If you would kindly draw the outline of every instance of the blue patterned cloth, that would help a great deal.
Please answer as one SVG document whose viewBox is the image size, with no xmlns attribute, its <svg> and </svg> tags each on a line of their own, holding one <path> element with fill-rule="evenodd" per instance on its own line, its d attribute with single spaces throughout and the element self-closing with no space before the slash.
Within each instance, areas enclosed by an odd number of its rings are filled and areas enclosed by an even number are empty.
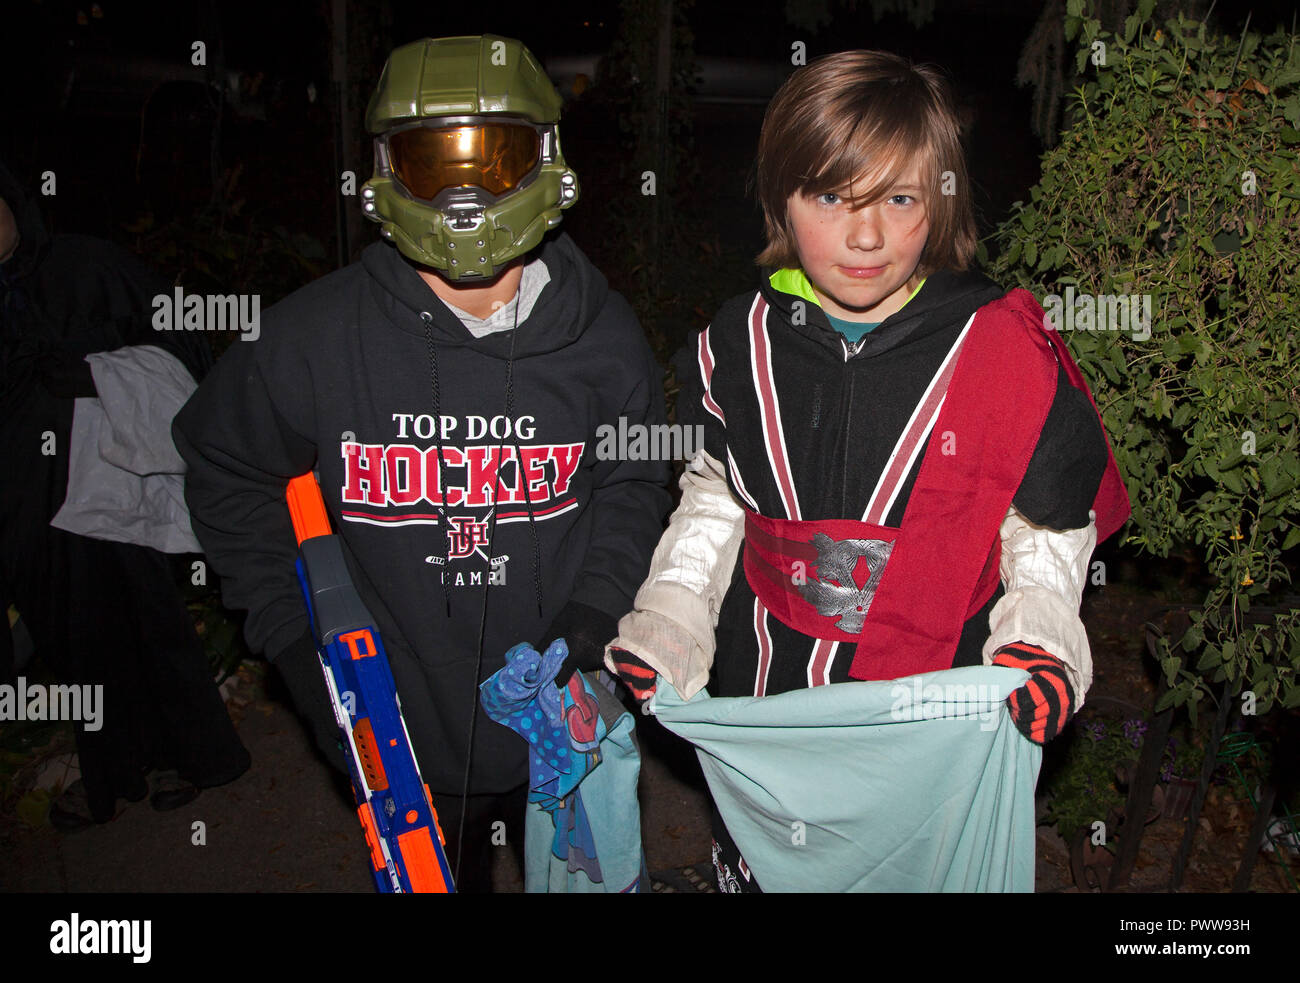
<svg viewBox="0 0 1300 983">
<path fill-rule="evenodd" d="M 636 794 L 640 761 L 633 733 L 633 720 L 611 693 L 594 686 L 584 674 L 575 672 L 562 690 L 554 685 L 555 676 L 568 656 L 567 644 L 559 638 L 543 654 L 524 642 L 506 653 L 506 665 L 481 685 L 481 701 L 487 716 L 517 732 L 529 744 L 530 784 L 525 827 L 525 890 L 531 892 L 626 892 L 639 890 L 643 880 L 639 809 Z"/>
</svg>

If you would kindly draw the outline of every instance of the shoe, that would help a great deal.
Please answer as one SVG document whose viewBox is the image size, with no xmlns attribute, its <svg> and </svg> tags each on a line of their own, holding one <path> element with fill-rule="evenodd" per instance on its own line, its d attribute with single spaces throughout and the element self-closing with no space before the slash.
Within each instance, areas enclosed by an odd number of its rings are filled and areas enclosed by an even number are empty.
<svg viewBox="0 0 1300 983">
<path fill-rule="evenodd" d="M 175 770 L 154 772 L 150 777 L 150 783 L 153 790 L 149 800 L 155 811 L 170 811 L 185 805 L 197 798 L 201 790 L 191 783 L 180 778 Z"/>
<path fill-rule="evenodd" d="M 94 825 L 95 821 L 91 813 L 85 788 L 81 779 L 77 779 L 63 791 L 52 804 L 49 813 L 49 820 L 54 829 L 63 833 L 74 832 Z"/>
</svg>

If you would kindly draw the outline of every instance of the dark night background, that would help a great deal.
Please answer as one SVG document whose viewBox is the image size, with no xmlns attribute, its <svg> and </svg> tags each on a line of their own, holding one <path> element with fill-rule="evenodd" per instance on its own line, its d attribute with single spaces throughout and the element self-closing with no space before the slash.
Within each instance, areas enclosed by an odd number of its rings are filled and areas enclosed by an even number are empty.
<svg viewBox="0 0 1300 983">
<path fill-rule="evenodd" d="M 934 11 L 917 27 L 902 12 L 873 19 L 873 3 L 807 0 L 679 1 L 674 55 L 692 58 L 694 82 L 672 90 L 669 148 L 649 149 L 633 109 L 655 71 L 629 63 L 630 52 L 653 50 L 653 41 L 627 27 L 653 19 L 656 0 L 446 3 L 387 0 L 103 0 L 6 0 L 0 19 L 0 159 L 35 192 L 45 171 L 55 174 L 57 193 L 42 200 L 52 232 L 92 234 L 119 242 L 189 291 L 260 293 L 263 308 L 357 255 L 378 237 L 378 226 L 361 220 L 358 198 L 339 195 L 341 171 L 355 169 L 357 192 L 371 173 L 370 144 L 360 119 L 389 50 L 417 38 L 489 33 L 522 39 L 566 96 L 560 127 L 565 155 L 581 180 L 582 196 L 561 225 L 638 311 L 656 352 L 665 362 L 690 331 L 704 326 L 724 299 L 753 287 L 758 273 L 751 261 L 762 245 L 758 205 L 746 189 L 766 101 L 791 68 L 791 44 L 804 41 L 808 58 L 852 48 L 879 48 L 945 68 L 960 99 L 979 233 L 986 237 L 1036 182 L 1045 141 L 1033 128 L 1035 87 L 1016 85 L 1019 66 L 1039 19 L 1064 10 L 1065 0 L 918 0 L 891 4 L 901 12 Z M 1294 2 L 1219 2 L 1211 15 L 1217 29 L 1232 34 L 1292 25 Z M 334 12 L 346 10 L 346 60 L 341 84 L 333 76 Z M 1165 0 L 1158 15 L 1205 15 L 1210 0 Z M 662 166 L 671 162 L 654 203 L 641 196 L 641 171 Z M 805 14 L 825 7 L 829 16 L 814 30 L 792 23 L 786 9 Z M 191 44 L 202 39 L 207 46 L 207 67 L 190 65 Z M 1122 19 L 1137 4 L 1103 0 L 1099 5 Z M 354 852 L 351 826 L 341 836 L 340 855 Z M 651 247 L 655 220 L 664 224 L 658 251 Z M 1069 56 L 1063 93 L 1068 97 L 1074 65 Z M 592 83 L 575 93 L 577 71 Z M 276 889 L 304 889 L 290 879 Z"/>
<path fill-rule="evenodd" d="M 55 231 L 97 234 L 149 252 L 162 273 L 185 282 L 192 275 L 183 255 L 157 249 L 149 233 L 171 219 L 181 223 L 206 206 L 219 232 L 271 230 L 318 264 L 304 263 L 300 283 L 338 264 L 334 103 L 330 59 L 332 4 L 328 1 L 159 3 L 155 1 L 90 3 L 23 0 L 7 5 L 0 156 L 32 186 L 45 170 L 56 173 L 57 194 L 44 200 Z M 1032 89 L 1015 85 L 1018 58 L 1044 5 L 1034 0 L 939 2 L 930 21 L 919 30 L 897 13 L 874 22 L 868 4 L 831 4 L 831 20 L 814 33 L 789 23 L 784 0 L 761 0 L 743 5 L 699 2 L 684 8 L 696 68 L 709 80 L 682 103 L 693 126 L 689 173 L 670 191 L 678 211 L 717 243 L 702 294 L 679 306 L 705 320 L 720 300 L 748 287 L 747 259 L 760 247 L 757 208 L 744 189 L 767 96 L 790 69 L 791 43 L 804 40 L 809 57 L 853 47 L 877 47 L 942 66 L 950 73 L 970 124 L 967 140 L 981 233 L 986 233 L 1036 180 L 1041 143 L 1030 128 Z M 390 47 L 424 36 L 494 33 L 521 38 L 557 78 L 570 58 L 591 65 L 617 41 L 620 13 L 631 5 L 570 2 L 439 5 L 346 2 L 352 124 L 341 143 L 361 182 L 370 174 L 369 149 L 358 119 L 383 59 Z M 567 105 L 562 130 L 566 153 L 583 181 L 583 201 L 565 217 L 565 227 L 620 288 L 633 295 L 625 229 L 609 229 L 605 220 L 611 202 L 637 195 L 641 167 L 628 140 L 620 138 L 617 101 L 601 100 L 599 84 Z M 1236 28 L 1252 8 L 1255 27 L 1266 29 L 1289 14 L 1288 4 L 1227 5 L 1215 15 L 1224 28 Z M 298 285 L 281 269 L 261 282 L 210 285 L 257 290 L 269 303 Z M 352 215 L 348 251 L 353 258 L 378 230 Z M 194 40 L 207 42 L 208 70 L 189 65 Z M 209 84 L 224 77 L 228 81 L 220 105 Z M 668 325 L 667 343 L 693 325 Z M 243 265 L 240 280 L 258 272 Z"/>
<path fill-rule="evenodd" d="M 60 182 L 47 210 L 57 229 L 124 238 L 123 227 L 149 208 L 159 217 L 182 213 L 208 200 L 212 187 L 208 145 L 215 120 L 198 93 L 202 70 L 189 66 L 190 44 L 205 39 L 210 69 L 217 60 L 218 38 L 226 73 L 241 72 L 246 104 L 229 99 L 220 122 L 220 167 L 240 166 L 238 194 L 248 199 L 244 214 L 317 237 L 334 257 L 334 169 L 331 121 L 329 4 L 296 0 L 271 4 L 234 0 L 212 3 L 105 2 L 95 19 L 89 3 L 13 3 L 4 81 L 6 117 L 0 154 L 27 179 L 53 169 Z M 687 11 L 696 59 L 745 59 L 722 84 L 720 98 L 746 97 L 748 101 L 695 103 L 695 157 L 708 193 L 699 210 L 729 242 L 743 238 L 750 253 L 758 249 L 756 210 L 742 192 L 767 96 L 789 70 L 791 42 L 805 40 L 809 56 L 855 47 L 877 47 L 946 67 L 975 119 L 969 145 L 983 232 L 1036 180 L 1039 145 L 1029 129 L 1030 91 L 1014 86 L 1017 57 L 1042 5 L 1032 0 L 991 5 L 977 2 L 941 3 L 932 22 L 919 31 L 895 14 L 873 24 L 869 11 L 842 12 L 815 36 L 788 23 L 783 0 L 761 0 L 741 5 L 698 2 Z M 349 32 L 374 38 L 376 71 L 357 82 L 367 94 L 387 49 L 420 37 L 493 32 L 522 39 L 549 69 L 563 56 L 598 56 L 607 50 L 618 30 L 618 5 L 561 1 L 548 4 L 494 2 L 483 12 L 424 3 L 348 4 Z M 584 199 L 565 222 L 583 247 L 584 213 L 600 213 L 596 174 L 619 154 L 616 128 L 573 105 L 561 128 L 568 155 L 584 183 Z M 307 102 L 308 83 L 316 87 L 316 103 Z M 249 82 L 261 74 L 257 92 L 248 93 Z"/>
</svg>

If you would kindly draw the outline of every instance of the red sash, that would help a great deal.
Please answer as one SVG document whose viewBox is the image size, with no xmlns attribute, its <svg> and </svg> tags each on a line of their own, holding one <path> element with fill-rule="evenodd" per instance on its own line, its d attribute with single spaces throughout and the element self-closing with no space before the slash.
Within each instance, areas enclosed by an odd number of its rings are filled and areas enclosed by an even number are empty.
<svg viewBox="0 0 1300 983">
<path fill-rule="evenodd" d="M 861 630 L 899 529 L 855 520 L 796 521 L 773 519 L 746 509 L 744 565 L 747 580 L 764 607 L 781 622 L 810 636 L 831 641 L 857 643 L 863 638 Z M 989 553 L 974 596 L 962 622 L 982 607 L 997 587 L 1000 542 Z"/>
</svg>

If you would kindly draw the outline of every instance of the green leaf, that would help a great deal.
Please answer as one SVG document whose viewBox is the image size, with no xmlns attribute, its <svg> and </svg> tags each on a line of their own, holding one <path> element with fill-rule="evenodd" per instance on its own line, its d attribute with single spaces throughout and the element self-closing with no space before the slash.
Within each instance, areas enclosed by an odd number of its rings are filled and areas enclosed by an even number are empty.
<svg viewBox="0 0 1300 983">
<path fill-rule="evenodd" d="M 1110 382 L 1118 385 L 1120 381 L 1120 376 L 1110 358 L 1100 362 L 1100 367 L 1103 373 Z"/>
<path fill-rule="evenodd" d="M 1300 127 L 1300 95 L 1294 95 L 1283 102 L 1283 117 L 1294 127 Z"/>
<path fill-rule="evenodd" d="M 1220 473 L 1220 480 L 1222 484 L 1235 494 L 1240 495 L 1244 493 L 1244 485 L 1240 469 L 1235 469 Z"/>
<path fill-rule="evenodd" d="M 1282 462 L 1278 457 L 1271 457 L 1262 463 L 1260 470 L 1260 477 L 1264 493 L 1267 499 L 1279 498 L 1291 489 L 1292 483 L 1288 476 L 1284 473 Z"/>
</svg>

